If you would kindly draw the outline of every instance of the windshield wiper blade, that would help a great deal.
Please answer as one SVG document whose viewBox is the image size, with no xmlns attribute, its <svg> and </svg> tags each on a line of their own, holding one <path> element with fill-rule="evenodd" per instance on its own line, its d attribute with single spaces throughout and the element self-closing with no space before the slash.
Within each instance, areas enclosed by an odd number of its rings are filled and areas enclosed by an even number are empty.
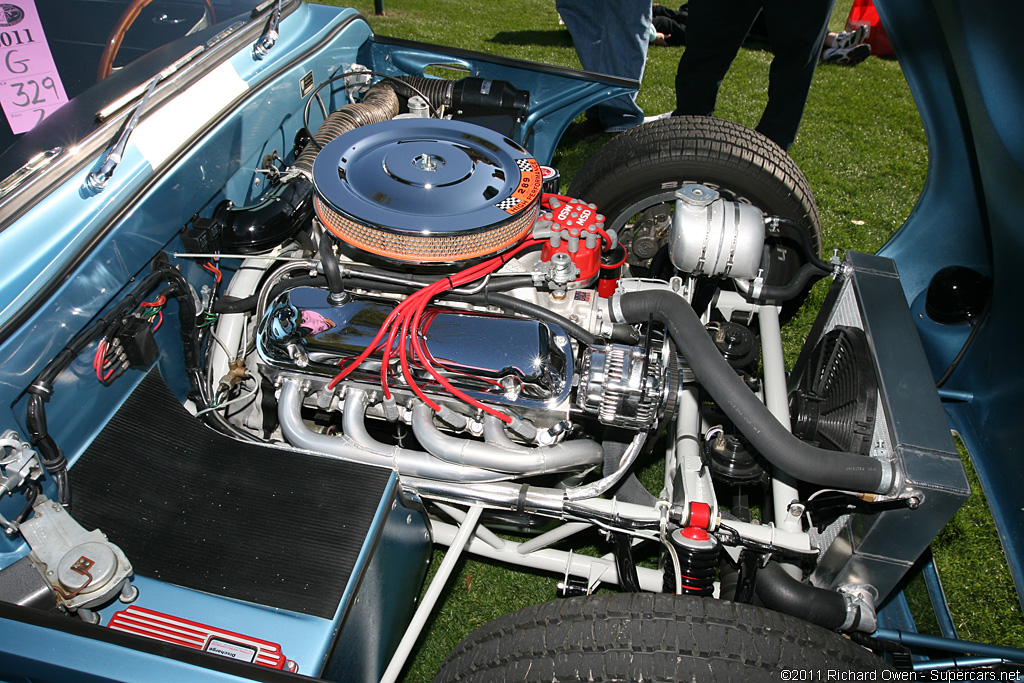
<svg viewBox="0 0 1024 683">
<path fill-rule="evenodd" d="M 162 70 L 150 81 L 140 102 L 135 106 L 132 116 L 122 129 L 115 143 L 107 152 L 99 169 L 90 173 L 85 182 L 87 189 L 97 193 L 102 191 L 106 186 L 123 156 L 129 137 L 137 125 L 150 97 L 159 83 L 168 78 L 189 61 L 205 50 L 205 46 L 201 44 Z"/>
</svg>

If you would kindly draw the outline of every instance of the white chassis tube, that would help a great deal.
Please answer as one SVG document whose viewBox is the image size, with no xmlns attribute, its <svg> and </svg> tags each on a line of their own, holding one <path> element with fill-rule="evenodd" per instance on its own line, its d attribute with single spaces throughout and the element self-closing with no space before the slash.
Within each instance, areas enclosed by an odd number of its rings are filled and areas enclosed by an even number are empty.
<svg viewBox="0 0 1024 683">
<path fill-rule="evenodd" d="M 774 306 L 758 306 L 758 317 L 761 336 L 762 357 L 765 403 L 769 411 L 789 430 L 792 423 L 789 409 L 784 355 L 782 345 L 778 309 Z M 799 498 L 792 477 L 774 467 L 773 476 L 773 498 L 774 518 L 777 525 L 784 530 L 797 532 L 801 531 L 800 515 L 793 516 L 789 510 L 790 503 Z"/>
<path fill-rule="evenodd" d="M 381 679 L 381 683 L 392 683 L 397 680 L 412 649 L 454 569 L 463 550 L 471 539 L 488 547 L 472 536 L 483 510 L 481 506 L 474 506 L 469 508 L 460 527 L 451 527 L 452 535 L 448 544 L 450 548 L 441 563 L 393 656 Z"/>
<path fill-rule="evenodd" d="M 518 551 L 520 543 L 506 540 L 502 548 L 498 549 L 477 537 L 473 537 L 465 548 L 476 555 L 510 564 L 538 569 L 560 575 L 568 574 L 586 579 L 589 590 L 594 590 L 601 582 L 619 584 L 617 569 L 613 560 L 546 548 L 523 554 Z M 637 567 L 641 590 L 661 593 L 663 585 L 663 575 L 659 570 Z M 447 546 L 454 545 L 459 527 L 432 519 L 434 542 Z"/>
</svg>

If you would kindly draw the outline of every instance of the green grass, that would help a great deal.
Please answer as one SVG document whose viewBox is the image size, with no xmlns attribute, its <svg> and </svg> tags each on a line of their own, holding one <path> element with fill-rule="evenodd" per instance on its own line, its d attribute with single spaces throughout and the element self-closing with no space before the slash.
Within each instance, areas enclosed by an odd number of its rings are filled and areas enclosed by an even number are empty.
<svg viewBox="0 0 1024 683">
<path fill-rule="evenodd" d="M 916 108 L 897 61 L 872 58 L 853 68 L 821 64 L 815 75 L 800 133 L 790 153 L 808 178 L 819 205 L 826 252 L 849 249 L 873 253 L 889 239 L 911 211 L 924 186 L 928 161 L 925 137 Z M 372 0 L 334 3 L 353 6 L 367 16 L 376 33 L 570 67 L 580 66 L 565 28 L 559 25 L 553 0 L 512 0 L 499 4 L 469 0 L 385 0 L 386 16 L 376 18 Z M 1024 642 L 1024 624 L 987 509 L 972 471 L 973 496 L 935 543 L 936 559 L 962 638 L 1019 646 Z M 556 597 L 555 578 L 463 558 L 404 676 L 407 683 L 431 680 L 449 650 L 471 630 L 504 613 Z M 754 127 L 763 108 L 771 54 L 763 49 L 742 49 L 721 89 L 716 116 Z M 674 73 L 683 48 L 652 47 L 638 101 L 649 115 L 674 109 Z M 787 357 L 793 362 L 828 287 L 824 281 L 815 288 L 804 309 L 783 331 Z M 578 143 L 560 150 L 554 161 L 566 183 L 601 143 Z M 840 30 L 852 0 L 838 0 L 831 28 Z"/>
<path fill-rule="evenodd" d="M 1024 646 L 1024 627 L 1016 592 L 1005 563 L 1001 547 L 977 475 L 961 444 L 961 454 L 973 494 L 966 504 L 940 534 L 933 545 L 936 561 L 958 635 L 963 639 L 1019 647 Z M 921 628 L 922 632 L 938 633 L 929 623 L 930 629 Z"/>
</svg>

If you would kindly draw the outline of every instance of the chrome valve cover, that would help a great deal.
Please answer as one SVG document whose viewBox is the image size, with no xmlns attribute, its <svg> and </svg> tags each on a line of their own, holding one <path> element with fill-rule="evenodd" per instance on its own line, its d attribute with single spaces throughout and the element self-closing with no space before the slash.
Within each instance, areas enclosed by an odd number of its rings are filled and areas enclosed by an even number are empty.
<svg viewBox="0 0 1024 683">
<path fill-rule="evenodd" d="M 572 384 L 574 359 L 567 332 L 550 323 L 460 309 L 429 307 L 424 315 L 422 327 L 423 344 L 438 369 L 453 385 L 479 399 L 545 413 L 566 409 Z M 259 329 L 257 347 L 262 362 L 275 372 L 297 373 L 325 383 L 339 371 L 339 362 L 358 356 L 371 342 L 397 302 L 381 298 L 355 298 L 340 307 L 328 304 L 328 291 L 300 286 L 281 295 L 265 315 Z M 382 355 L 380 348 L 348 376 L 353 380 L 379 384 Z M 390 356 L 389 386 L 401 392 L 406 382 L 397 366 L 400 351 L 395 347 Z M 444 396 L 445 391 L 420 368 L 414 368 L 418 383 L 425 391 Z"/>
</svg>

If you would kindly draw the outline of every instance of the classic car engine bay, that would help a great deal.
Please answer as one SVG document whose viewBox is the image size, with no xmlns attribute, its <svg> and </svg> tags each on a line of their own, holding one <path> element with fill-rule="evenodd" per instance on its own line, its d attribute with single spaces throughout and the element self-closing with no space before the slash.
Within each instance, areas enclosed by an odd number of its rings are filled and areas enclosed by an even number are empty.
<svg viewBox="0 0 1024 683">
<path fill-rule="evenodd" d="M 413 641 L 437 597 L 433 584 L 412 616 L 433 543 L 448 547 L 437 592 L 461 551 L 553 574 L 565 596 L 590 595 L 601 586 L 756 603 L 832 631 L 872 634 L 877 610 L 970 492 L 891 260 L 853 252 L 823 261 L 816 215 L 790 215 L 757 200 L 757 190 L 702 177 L 664 178 L 654 191 L 622 199 L 605 190 L 623 178 L 626 159 L 608 154 L 563 194 L 556 170 L 542 165 L 510 135 L 531 107 L 530 92 L 504 80 L 383 76 L 357 64 L 324 84 L 343 83 L 345 98 L 313 135 L 307 131 L 312 92 L 291 153 L 266 155 L 258 172 L 267 187 L 251 203 L 228 198 L 201 208 L 101 316 L 75 334 L 24 389 L 24 428 L 5 432 L 0 474 L 6 496 L 0 519 L 13 549 L 0 577 L 3 601 L 59 612 L 139 636 L 312 676 L 341 677 L 375 612 L 403 624 L 411 615 Z M 69 377 L 121 392 L 86 395 L 109 406 L 110 419 L 68 457 L 47 425 L 46 405 L 69 401 Z M 833 278 L 827 301 L 791 373 L 787 373 L 780 329 L 816 280 Z M 666 120 L 651 130 L 700 129 L 744 155 L 754 134 L 717 122 Z M 364 649 L 368 679 L 378 680 L 399 639 Z M 600 556 L 572 548 L 574 537 L 590 530 L 612 549 Z M 616 169 L 610 182 L 592 176 L 608 166 Z"/>
</svg>

